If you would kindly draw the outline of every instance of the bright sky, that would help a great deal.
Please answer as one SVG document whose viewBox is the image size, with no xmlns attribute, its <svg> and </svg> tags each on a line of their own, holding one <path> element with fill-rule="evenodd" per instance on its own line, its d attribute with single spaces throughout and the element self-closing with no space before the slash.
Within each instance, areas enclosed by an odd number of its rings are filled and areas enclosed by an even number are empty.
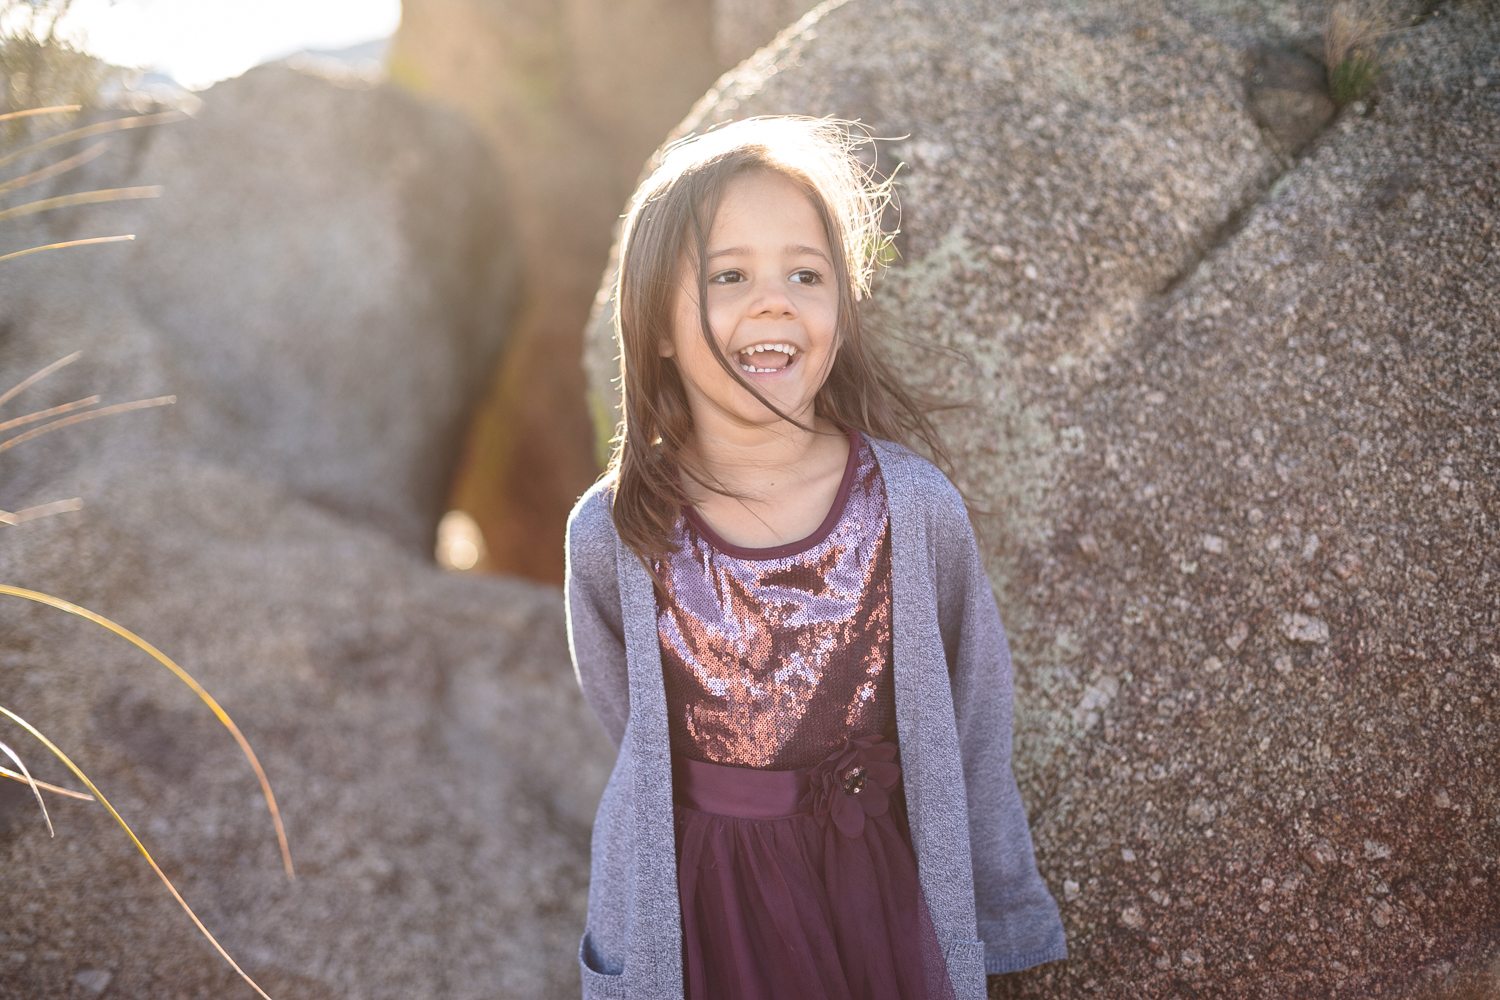
<svg viewBox="0 0 1500 1000">
<path fill-rule="evenodd" d="M 186 88 L 201 89 L 221 79 L 236 76 L 255 65 L 303 49 L 337 49 L 391 35 L 400 22 L 400 0 L 112 0 L 75 0 L 61 30 L 81 48 L 115 64 L 156 70 L 169 75 Z"/>
</svg>

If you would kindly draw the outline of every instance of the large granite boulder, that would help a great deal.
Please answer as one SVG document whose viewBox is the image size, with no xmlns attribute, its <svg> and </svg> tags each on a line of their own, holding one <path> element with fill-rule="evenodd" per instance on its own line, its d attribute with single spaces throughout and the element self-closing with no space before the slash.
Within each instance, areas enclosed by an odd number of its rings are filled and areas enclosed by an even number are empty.
<svg viewBox="0 0 1500 1000">
<path fill-rule="evenodd" d="M 191 120 L 116 134 L 106 155 L 35 190 L 38 197 L 93 187 L 165 186 L 162 198 L 42 214 L 26 229 L 0 228 L 6 249 L 81 236 L 136 233 L 135 244 L 33 256 L 5 265 L 7 315 L 52 331 L 51 340 L 6 346 L 12 365 L 43 364 L 92 338 L 109 351 L 127 335 L 121 324 L 150 327 L 153 381 L 140 363 L 118 367 L 118 378 L 158 382 L 184 397 L 214 402 L 178 410 L 183 446 L 378 528 L 416 552 L 429 552 L 468 414 L 501 347 L 519 264 L 492 160 L 482 142 L 463 121 L 385 87 L 343 86 L 272 64 L 220 85 Z M 115 292 L 103 305 L 87 291 L 95 287 Z"/>
<path fill-rule="evenodd" d="M 1500 600 L 1496 493 L 1500 202 L 1500 21 L 1492 4 L 1437 5 L 1385 51 L 1381 87 L 1332 121 L 1304 72 L 1319 6 L 1084 2 L 1058 7 L 962 0 L 850 0 L 725 78 L 678 131 L 768 112 L 856 117 L 883 136 L 882 165 L 903 162 L 901 263 L 883 277 L 871 308 L 915 379 L 964 407 L 941 416 L 959 483 L 969 495 L 1017 662 L 1016 764 L 1044 875 L 1063 908 L 1073 959 L 990 983 L 994 995 L 1329 997 L 1491 995 L 1500 987 L 1500 758 Z M 609 414 L 615 356 L 604 302 L 585 354 L 598 409 Z"/>
<path fill-rule="evenodd" d="M 0 596 L 0 703 L 28 718 L 83 765 L 137 831 L 208 927 L 276 999 L 575 996 L 591 818 L 612 754 L 570 676 L 558 592 L 511 580 L 441 573 L 429 557 L 459 432 L 505 329 L 511 238 L 489 195 L 496 185 L 483 142 L 453 116 L 386 88 L 352 90 L 272 66 L 210 89 L 196 118 L 123 138 L 67 189 L 164 183 L 162 199 L 47 215 L 4 232 L 5 250 L 72 236 L 137 232 L 137 243 L 57 251 L 0 264 L 0 382 L 7 386 L 74 349 L 85 356 L 8 404 L 0 419 L 101 391 L 108 401 L 176 393 L 176 406 L 95 421 L 24 443 L 0 456 L 0 507 L 10 510 L 79 495 L 84 509 L 0 529 L 0 582 L 58 595 L 124 624 L 175 658 L 215 694 L 257 750 L 280 801 L 298 877 L 289 884 L 255 779 L 229 736 L 186 688 L 124 640 L 54 609 Z M 229 997 L 254 995 L 206 944 L 101 807 L 52 797 L 57 837 L 50 840 L 24 785 L 0 783 L 0 996 Z M 45 751 L 8 723 L 3 736 L 43 779 L 78 785 Z"/>
</svg>

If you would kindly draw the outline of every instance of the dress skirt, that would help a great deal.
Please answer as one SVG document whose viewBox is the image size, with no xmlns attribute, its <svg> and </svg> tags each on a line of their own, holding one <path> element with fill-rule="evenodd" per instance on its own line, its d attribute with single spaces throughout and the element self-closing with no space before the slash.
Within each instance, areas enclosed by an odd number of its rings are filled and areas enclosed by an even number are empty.
<svg viewBox="0 0 1500 1000">
<path fill-rule="evenodd" d="M 872 760 L 867 770 L 851 753 L 843 759 L 844 767 L 770 771 L 725 766 L 674 758 L 674 788 L 679 888 L 683 920 L 684 978 L 687 1000 L 948 1000 L 954 996 L 941 949 L 922 895 L 902 799 L 894 779 L 881 788 L 876 779 L 899 767 Z M 825 794 L 820 802 L 817 785 L 821 776 Z"/>
</svg>

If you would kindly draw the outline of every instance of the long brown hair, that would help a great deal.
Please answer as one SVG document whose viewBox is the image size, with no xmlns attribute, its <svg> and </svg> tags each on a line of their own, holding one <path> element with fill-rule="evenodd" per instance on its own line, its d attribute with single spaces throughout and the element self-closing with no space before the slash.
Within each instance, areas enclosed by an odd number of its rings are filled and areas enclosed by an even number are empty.
<svg viewBox="0 0 1500 1000">
<path fill-rule="evenodd" d="M 764 117 L 741 121 L 670 146 L 660 165 L 636 192 L 624 221 L 615 291 L 615 328 L 621 352 L 623 415 L 607 473 L 614 479 L 613 519 L 620 538 L 647 564 L 675 548 L 672 538 L 681 507 L 688 502 L 678 458 L 690 444 L 694 428 L 686 392 L 674 359 L 660 357 L 659 344 L 671 334 L 680 266 L 685 259 L 696 268 L 701 334 L 721 367 L 775 414 L 802 427 L 765 398 L 724 354 L 711 330 L 706 309 L 708 240 L 718 206 L 731 180 L 749 171 L 769 171 L 785 176 L 802 189 L 822 220 L 832 255 L 839 296 L 835 351 L 827 378 L 815 398 L 815 415 L 874 437 L 904 443 L 917 439 L 939 460 L 947 456 L 924 408 L 870 342 L 861 325 L 858 302 L 867 296 L 875 269 L 888 252 L 891 237 L 880 227 L 891 185 L 855 156 L 868 139 L 854 122 L 796 117 Z"/>
</svg>

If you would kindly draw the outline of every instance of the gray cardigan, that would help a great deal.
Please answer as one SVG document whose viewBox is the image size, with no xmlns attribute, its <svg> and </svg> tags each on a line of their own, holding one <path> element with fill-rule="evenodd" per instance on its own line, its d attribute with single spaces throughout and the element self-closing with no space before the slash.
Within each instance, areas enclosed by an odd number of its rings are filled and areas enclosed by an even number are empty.
<svg viewBox="0 0 1500 1000">
<path fill-rule="evenodd" d="M 1011 766 L 1013 684 L 1008 647 L 963 502 L 955 489 L 934 466 L 901 446 L 874 440 L 889 505 L 893 553 L 893 654 L 898 734 L 912 836 L 922 888 L 959 1000 L 983 1000 L 986 974 L 1008 972 L 1067 957 L 1059 911 L 1037 871 L 1028 824 Z M 601 481 L 578 502 L 569 519 L 566 595 L 570 648 L 583 695 L 620 750 L 594 822 L 587 922 L 579 951 L 584 998 L 682 1000 L 683 986 L 669 739 L 654 590 L 649 575 L 613 529 L 608 482 Z"/>
</svg>

